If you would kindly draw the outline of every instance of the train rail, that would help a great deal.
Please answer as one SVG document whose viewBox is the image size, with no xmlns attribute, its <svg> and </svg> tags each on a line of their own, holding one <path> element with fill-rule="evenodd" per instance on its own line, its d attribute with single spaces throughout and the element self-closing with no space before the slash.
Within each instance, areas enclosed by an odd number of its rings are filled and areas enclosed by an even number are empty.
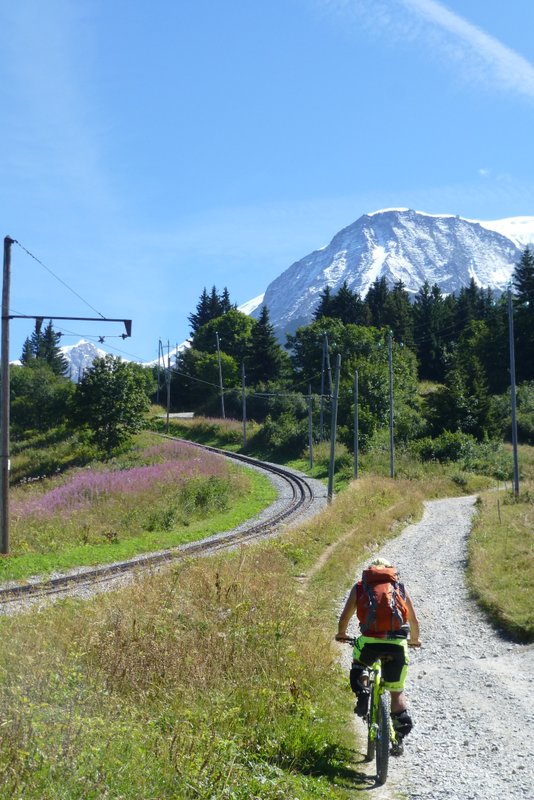
<svg viewBox="0 0 534 800">
<path fill-rule="evenodd" d="M 282 527 L 300 517 L 316 501 L 321 501 L 325 493 L 318 489 L 318 482 L 309 480 L 295 472 L 275 464 L 260 461 L 251 457 L 169 436 L 161 435 L 165 438 L 186 441 L 190 445 L 217 453 L 276 477 L 279 491 L 279 498 L 255 519 L 239 526 L 234 530 L 216 534 L 200 540 L 164 550 L 139 555 L 131 559 L 93 567 L 82 567 L 71 571 L 42 578 L 38 577 L 29 579 L 24 582 L 11 582 L 0 586 L 0 614 L 21 609 L 42 599 L 52 600 L 71 595 L 85 596 L 112 589 L 144 571 L 187 558 L 204 556 L 245 544 L 278 533 Z"/>
</svg>

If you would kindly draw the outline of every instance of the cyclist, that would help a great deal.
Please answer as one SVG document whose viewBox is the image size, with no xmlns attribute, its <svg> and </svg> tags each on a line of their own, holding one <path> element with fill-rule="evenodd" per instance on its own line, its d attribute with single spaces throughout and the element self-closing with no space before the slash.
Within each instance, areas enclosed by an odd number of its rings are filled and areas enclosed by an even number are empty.
<svg viewBox="0 0 534 800">
<path fill-rule="evenodd" d="M 393 726 L 400 740 L 411 732 L 413 725 L 412 720 L 408 712 L 404 688 L 408 662 L 407 653 L 407 645 L 420 647 L 418 620 L 411 600 L 402 583 L 395 582 L 395 586 L 401 599 L 400 603 L 403 610 L 402 619 L 405 624 L 394 630 L 390 624 L 389 630 L 377 631 L 378 626 L 374 624 L 367 628 L 365 622 L 360 622 L 361 635 L 355 640 L 354 657 L 350 674 L 350 684 L 357 697 L 355 712 L 364 718 L 367 713 L 369 701 L 368 676 L 366 668 L 371 666 L 378 657 L 388 656 L 382 663 L 382 672 L 385 686 L 391 693 L 391 715 Z M 335 638 L 339 641 L 348 641 L 347 628 L 351 617 L 357 612 L 360 620 L 365 619 L 365 612 L 360 609 L 369 601 L 363 579 L 368 571 L 373 571 L 378 575 L 397 576 L 396 570 L 385 559 L 375 559 L 363 573 L 361 580 L 353 585 L 339 619 L 338 632 Z"/>
</svg>

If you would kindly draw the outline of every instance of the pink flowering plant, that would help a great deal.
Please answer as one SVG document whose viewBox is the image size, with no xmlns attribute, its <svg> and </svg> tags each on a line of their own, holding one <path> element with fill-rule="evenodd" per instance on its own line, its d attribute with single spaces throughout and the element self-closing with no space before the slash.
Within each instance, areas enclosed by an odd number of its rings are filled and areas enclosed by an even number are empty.
<svg viewBox="0 0 534 800">
<path fill-rule="evenodd" d="M 159 441 L 150 435 L 151 445 L 136 447 L 116 461 L 73 470 L 58 476 L 18 486 L 13 490 L 10 505 L 12 554 L 55 552 L 82 545 L 110 544 L 152 533 L 155 547 L 158 533 L 176 531 L 177 538 L 194 523 L 229 507 L 233 499 L 247 490 L 248 476 L 221 456 L 197 448 L 187 443 L 170 440 Z"/>
</svg>

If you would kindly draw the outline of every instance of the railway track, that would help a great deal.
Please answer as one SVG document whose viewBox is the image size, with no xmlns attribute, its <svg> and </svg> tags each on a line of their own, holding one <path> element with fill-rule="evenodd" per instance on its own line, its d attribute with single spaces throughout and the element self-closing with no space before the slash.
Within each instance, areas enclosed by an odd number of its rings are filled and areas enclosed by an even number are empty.
<svg viewBox="0 0 534 800">
<path fill-rule="evenodd" d="M 30 579 L 23 583 L 12 583 L 0 585 L 0 614 L 22 609 L 42 599 L 54 600 L 69 595 L 87 596 L 114 588 L 144 570 L 158 567 L 187 558 L 205 556 L 257 540 L 276 533 L 282 525 L 287 524 L 302 514 L 318 498 L 313 482 L 290 470 L 277 465 L 260 461 L 251 457 L 187 441 L 190 445 L 217 453 L 236 461 L 275 476 L 279 491 L 279 499 L 261 514 L 258 520 L 243 524 L 231 531 L 216 534 L 204 539 L 161 551 L 142 554 L 131 559 L 93 567 L 84 567 L 50 577 Z M 162 436 L 180 441 L 186 441 L 173 436 Z"/>
</svg>

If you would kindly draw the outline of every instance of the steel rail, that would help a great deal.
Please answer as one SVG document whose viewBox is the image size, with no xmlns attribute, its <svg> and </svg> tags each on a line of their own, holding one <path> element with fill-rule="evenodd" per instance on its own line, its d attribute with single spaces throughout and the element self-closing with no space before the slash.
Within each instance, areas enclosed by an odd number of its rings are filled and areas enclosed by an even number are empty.
<svg viewBox="0 0 534 800">
<path fill-rule="evenodd" d="M 213 535 L 204 539 L 161 551 L 142 554 L 131 559 L 93 567 L 81 568 L 77 571 L 19 584 L 0 585 L 0 607 L 21 602 L 26 599 L 32 600 L 47 597 L 61 596 L 78 589 L 112 583 L 121 576 L 135 575 L 144 570 L 188 558 L 210 555 L 225 549 L 229 549 L 275 533 L 281 524 L 289 521 L 308 507 L 315 498 L 312 486 L 304 478 L 285 468 L 244 455 L 166 435 L 158 434 L 164 438 L 185 442 L 190 445 L 213 452 L 272 474 L 284 480 L 291 490 L 291 496 L 282 508 L 265 519 L 246 527 Z"/>
</svg>

